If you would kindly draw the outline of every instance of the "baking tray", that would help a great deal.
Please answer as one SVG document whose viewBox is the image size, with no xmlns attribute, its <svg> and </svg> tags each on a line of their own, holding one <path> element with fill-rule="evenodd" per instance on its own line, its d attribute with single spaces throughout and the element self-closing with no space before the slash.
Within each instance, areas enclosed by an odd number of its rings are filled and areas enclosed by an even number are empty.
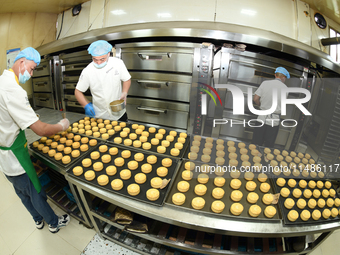
<svg viewBox="0 0 340 255">
<path fill-rule="evenodd" d="M 133 147 L 133 145 L 129 146 L 123 144 L 125 139 L 129 139 L 129 137 L 123 138 L 122 139 L 122 143 L 118 145 L 120 145 L 124 147 L 131 148 L 133 148 L 137 150 L 145 151 L 149 151 L 159 155 L 163 155 L 171 157 L 179 158 L 183 157 L 187 147 L 189 145 L 190 141 L 190 136 L 188 135 L 182 149 L 181 148 L 180 152 L 178 156 L 173 156 L 170 154 L 170 150 L 175 147 L 174 146 L 181 132 L 177 132 L 177 136 L 175 137 L 173 142 L 170 142 L 170 146 L 166 147 L 166 152 L 164 153 L 159 153 L 157 152 L 157 148 L 166 137 L 168 135 L 169 135 L 170 131 L 176 131 L 171 129 L 165 128 L 157 128 L 153 126 L 148 124 L 144 124 L 142 125 L 146 127 L 144 131 L 148 131 L 149 128 L 152 127 L 156 128 L 156 132 L 154 133 L 149 133 L 149 136 L 147 141 L 151 144 L 151 146 L 150 150 L 146 150 L 142 148 L 142 146 L 139 148 Z M 155 136 L 158 132 L 159 129 L 163 129 L 167 132 L 163 135 L 163 139 L 161 140 L 160 141 L 158 145 L 152 145 L 151 142 L 151 138 L 155 138 Z M 120 137 L 120 133 L 122 131 L 118 131 L 106 141 L 116 144 L 113 138 Z M 127 127 L 130 128 L 130 133 L 135 133 L 135 129 L 132 129 L 132 124 L 138 124 L 136 123 L 128 123 Z M 141 135 L 137 133 L 137 138 L 134 140 L 139 140 L 139 139 Z"/>
<path fill-rule="evenodd" d="M 285 225 L 290 225 L 313 224 L 322 224 L 337 221 L 339 221 L 340 219 L 339 215 L 334 218 L 330 216 L 328 219 L 324 219 L 321 214 L 320 220 L 315 221 L 311 216 L 309 220 L 303 221 L 299 216 L 297 220 L 293 222 L 289 221 L 287 216 L 290 210 L 296 210 L 300 215 L 303 210 L 308 210 L 312 214 L 313 211 L 317 209 L 321 212 L 326 208 L 330 210 L 335 207 L 339 211 L 340 207 L 332 206 L 334 207 L 328 207 L 326 203 L 325 207 L 321 209 L 318 205 L 313 209 L 308 208 L 308 200 L 302 195 L 305 189 L 310 189 L 313 193 L 313 190 L 318 189 L 321 193 L 325 188 L 320 189 L 316 188 L 312 189 L 308 187 L 308 180 L 307 185 L 304 189 L 300 188 L 298 183 L 302 179 L 295 179 L 297 183 L 295 187 L 291 188 L 288 184 L 288 180 L 286 180 L 286 184 L 282 187 L 278 186 L 276 183 L 276 179 L 271 179 L 274 189 L 276 193 L 280 193 L 281 188 L 287 187 L 290 191 L 289 197 L 285 198 L 281 196 L 279 198 L 279 205 L 281 212 L 282 217 Z M 299 209 L 296 204 L 299 198 L 295 198 L 292 194 L 293 188 L 299 188 L 302 192 L 301 198 L 305 199 L 307 204 L 304 209 Z M 287 198 L 292 198 L 295 203 L 294 207 L 291 209 L 287 209 L 284 205 L 284 203 Z M 336 191 L 334 199 L 339 197 Z M 310 199 L 313 198 L 318 202 L 318 199 L 315 199 L 312 194 Z M 330 189 L 337 190 L 332 185 Z M 319 198 L 323 198 L 326 202 L 326 200 L 321 194 Z M 294 179 L 293 177 L 289 179 Z M 320 181 L 325 182 L 319 179 Z"/>
<path fill-rule="evenodd" d="M 302 171 L 305 169 L 297 169 L 300 171 L 300 175 L 299 176 L 295 176 L 291 173 L 289 176 L 285 176 L 282 172 L 278 175 L 276 175 L 272 172 L 268 172 L 267 170 L 267 174 L 270 175 L 271 178 L 275 179 L 280 178 L 289 179 L 293 178 L 294 179 L 306 179 L 315 180 L 315 179 L 319 180 L 321 178 L 317 176 L 317 177 L 314 178 L 310 176 L 310 175 L 306 177 L 302 176 Z M 264 151 L 265 147 L 261 146 L 259 146 L 259 148 L 263 158 L 262 161 L 263 162 L 262 164 L 268 167 L 270 166 L 270 160 L 267 162 L 265 158 L 266 153 L 265 155 Z M 276 156 L 277 155 L 273 154 L 274 149 L 271 148 L 272 152 L 271 154 L 275 155 L 274 156 L 274 160 L 276 160 L 277 162 Z M 289 168 L 289 163 L 285 161 L 285 156 L 283 162 L 286 162 Z M 316 162 L 314 158 L 311 155 L 311 159 L 312 159 Z M 278 150 L 280 151 L 280 155 L 282 155 L 282 150 Z M 292 152 L 290 151 L 286 151 L 290 154 Z M 294 152 L 297 154 L 298 154 L 298 152 Z M 292 161 L 292 162 L 296 163 L 293 161 Z M 290 170 L 292 170 L 291 168 Z M 305 153 L 304 154 L 305 156 Z"/>
<path fill-rule="evenodd" d="M 205 140 L 208 138 L 202 136 L 201 142 L 199 148 L 199 152 L 196 154 L 198 155 L 196 160 L 193 161 L 197 162 L 201 162 L 204 163 L 201 161 L 201 157 L 203 154 L 203 150 L 205 147 Z M 212 164 L 216 165 L 215 161 L 216 157 L 216 145 L 217 147 L 216 141 L 219 140 L 214 138 L 213 141 L 213 147 L 212 149 L 210 162 L 204 164 Z M 237 145 L 241 142 L 232 141 L 236 144 L 233 146 L 237 149 L 235 153 L 237 154 L 238 166 L 235 168 L 240 169 L 242 165 L 242 163 L 240 149 Z M 229 156 L 228 148 L 227 144 L 228 140 L 220 139 L 225 141 L 224 142 L 224 150 L 225 154 L 224 159 L 225 159 L 224 166 L 228 166 L 229 164 L 229 159 L 228 154 Z M 254 162 L 253 161 L 254 156 L 250 153 L 249 145 L 251 144 L 243 142 L 246 146 L 245 147 L 248 151 L 247 155 L 249 156 L 249 161 L 253 167 Z M 185 153 L 184 158 L 188 158 L 188 155 L 195 137 L 191 136 L 190 143 L 188 146 L 188 148 Z M 261 159 L 261 162 L 262 166 L 265 162 L 262 154 L 258 148 L 258 146 L 255 148 L 258 149 L 260 153 L 259 155 Z"/>
<path fill-rule="evenodd" d="M 230 213 L 230 209 L 231 205 L 236 202 L 231 200 L 230 195 L 233 190 L 230 186 L 230 182 L 232 179 L 228 171 L 224 173 L 223 177 L 226 178 L 226 182 L 222 188 L 225 192 L 224 198 L 220 199 L 215 199 L 212 195 L 212 190 L 218 186 L 214 186 L 214 180 L 215 174 L 208 174 L 210 178 L 206 184 L 207 190 L 206 194 L 202 196 L 199 196 L 194 193 L 194 187 L 198 184 L 197 177 L 200 173 L 193 171 L 193 179 L 189 181 L 190 187 L 188 191 L 184 193 L 186 197 L 185 203 L 181 206 L 173 204 L 172 200 L 172 196 L 176 193 L 182 193 L 177 189 L 177 185 L 179 181 L 183 181 L 181 174 L 185 169 L 185 163 L 190 160 L 183 160 L 180 168 L 176 177 L 173 185 L 169 193 L 166 203 L 177 208 L 191 210 L 197 212 L 199 211 L 205 214 L 213 216 L 230 217 L 236 219 L 248 220 L 263 221 L 276 222 L 280 222 L 280 218 L 278 206 L 274 204 L 271 205 L 275 207 L 277 212 L 273 218 L 267 218 L 264 214 L 264 210 L 267 206 L 262 202 L 262 198 L 264 194 L 270 193 L 275 194 L 272 186 L 268 192 L 264 193 L 260 190 L 260 186 L 261 182 L 258 181 L 256 174 L 253 180 L 257 185 L 255 191 L 259 196 L 259 200 L 254 204 L 261 206 L 261 214 L 257 217 L 252 217 L 247 213 L 251 205 L 247 200 L 247 196 L 249 192 L 246 190 L 245 185 L 247 181 L 243 178 L 243 174 L 242 172 L 239 178 L 242 184 L 239 190 L 243 193 L 243 196 L 239 203 L 241 203 L 244 207 L 243 211 L 238 217 Z M 200 210 L 193 209 L 191 205 L 191 200 L 196 197 L 200 197 L 204 198 L 206 202 L 204 207 Z M 216 213 L 211 210 L 211 203 L 216 200 L 221 200 L 225 205 L 225 209 L 220 213 Z M 203 164 L 199 162 L 195 162 L 196 166 L 200 166 Z M 269 180 L 265 181 L 270 184 Z"/>
<path fill-rule="evenodd" d="M 121 195 L 140 201 L 159 206 L 162 206 L 173 182 L 174 177 L 178 171 L 179 165 L 179 159 L 172 158 L 172 165 L 168 169 L 168 175 L 160 178 L 171 179 L 170 183 L 163 189 L 159 189 L 160 193 L 160 197 L 155 201 L 151 201 L 147 199 L 146 195 L 146 191 L 151 188 L 150 181 L 153 177 L 157 177 L 156 170 L 158 167 L 162 166 L 161 162 L 166 156 L 155 155 L 157 158 L 157 162 L 152 165 L 152 170 L 150 173 L 146 174 L 147 178 L 146 182 L 143 184 L 138 184 L 140 187 L 140 193 L 136 196 L 132 196 L 128 194 L 127 190 L 127 186 L 135 182 L 134 180 L 134 176 L 139 173 L 142 173 L 141 168 L 142 165 L 147 162 L 146 158 L 150 155 L 154 155 L 153 153 L 143 152 L 144 156 L 144 160 L 138 163 L 138 168 L 135 170 L 131 170 L 131 178 L 128 180 L 123 180 L 123 187 L 120 191 L 116 191 L 111 188 L 111 181 L 115 179 L 120 179 L 120 172 L 124 169 L 128 169 L 127 164 L 130 160 L 134 160 L 134 156 L 136 153 L 140 153 L 140 151 L 134 150 L 131 148 L 127 150 L 131 150 L 131 155 L 129 159 L 125 159 L 125 164 L 121 167 L 117 167 L 117 172 L 114 176 L 109 176 L 109 183 L 103 186 L 99 185 L 97 181 L 97 177 L 103 174 L 106 174 L 106 168 L 111 165 L 114 165 L 114 159 L 121 156 L 121 152 L 128 149 L 125 148 L 118 145 L 114 145 L 107 143 L 104 144 L 108 146 L 108 151 L 104 153 L 99 152 L 99 147 L 105 143 L 96 145 L 93 151 L 97 151 L 100 153 L 100 157 L 96 160 L 92 160 L 92 165 L 89 167 L 84 167 L 82 166 L 82 162 L 77 162 L 73 167 L 73 168 L 68 170 L 68 173 L 74 177 L 100 188 L 113 193 Z M 97 162 L 101 162 L 101 157 L 105 154 L 109 154 L 109 149 L 113 147 L 118 148 L 118 154 L 113 156 L 111 154 L 111 162 L 107 163 L 103 163 L 104 168 L 100 171 L 95 171 L 96 178 L 91 181 L 85 180 L 84 173 L 89 170 L 93 170 L 93 164 Z M 75 166 L 79 166 L 83 167 L 83 173 L 83 174 L 79 176 L 74 175 L 72 170 Z M 89 153 L 86 158 L 91 158 Z"/>
<path fill-rule="evenodd" d="M 53 157 L 51 157 L 47 154 L 49 153 L 44 153 L 36 148 L 38 147 L 33 147 L 33 142 L 29 145 L 30 147 L 30 149 L 36 153 L 37 153 L 48 160 L 51 161 L 59 166 L 66 168 L 70 166 L 80 159 L 87 153 L 91 151 L 96 147 L 94 146 L 90 146 L 88 142 L 88 150 L 83 152 L 78 149 L 80 151 L 80 155 L 77 157 L 76 158 L 72 157 L 71 153 L 69 154 L 68 154 L 71 158 L 71 162 L 67 164 L 62 163 L 62 160 L 57 160 Z M 63 156 L 68 155 L 61 151 L 61 152 L 56 150 L 56 147 L 55 149 L 56 151 L 62 153 Z M 89 138 L 89 140 L 93 139 L 97 140 L 97 143 L 99 143 L 98 139 L 93 138 Z M 79 134 L 82 138 L 87 136 Z M 81 147 L 81 145 L 84 143 L 81 143 L 81 139 L 79 142 Z M 58 140 L 57 142 L 59 146 L 61 144 Z M 54 149 L 50 147 L 52 146 L 48 146 L 50 150 L 52 149 Z M 36 141 L 39 141 L 39 143 L 41 138 Z M 52 138 L 53 142 L 55 142 L 54 138 L 53 140 Z M 74 150 L 71 146 L 72 151 Z M 65 148 L 67 147 L 66 145 Z"/>
<path fill-rule="evenodd" d="M 91 136 L 87 135 L 84 133 L 85 134 L 81 134 L 78 132 L 74 132 L 72 131 L 73 127 L 73 125 L 74 123 L 78 123 L 78 125 L 80 120 L 84 120 L 84 118 L 82 118 L 80 119 L 70 124 L 71 129 L 70 133 L 71 132 L 75 134 L 78 134 L 86 136 L 90 138 L 98 139 L 99 140 L 103 141 L 107 141 L 107 139 L 103 139 L 100 135 L 100 137 L 94 137 L 92 134 Z M 129 124 L 127 122 L 123 122 L 126 123 L 126 128 Z M 121 121 L 117 121 L 118 123 L 119 126 L 121 122 Z M 109 119 L 110 123 L 110 124 L 114 121 L 110 120 Z M 106 119 L 102 119 L 103 120 L 103 124 Z M 109 136 L 109 138 L 113 136 L 114 135 Z M 101 119 L 102 118 L 99 118 L 95 120 Z M 114 126 L 111 128 L 114 129 Z M 123 126 L 122 128 L 124 128 Z M 92 131 L 92 128 L 91 129 Z M 85 131 L 86 133 L 86 130 Z"/>
</svg>

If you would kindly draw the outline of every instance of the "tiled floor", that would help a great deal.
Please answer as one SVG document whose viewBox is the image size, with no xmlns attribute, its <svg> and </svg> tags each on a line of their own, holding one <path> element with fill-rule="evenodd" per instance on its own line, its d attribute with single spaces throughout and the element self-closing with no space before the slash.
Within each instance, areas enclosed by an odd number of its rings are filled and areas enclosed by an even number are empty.
<svg viewBox="0 0 340 255">
<path fill-rule="evenodd" d="M 95 230 L 86 228 L 76 220 L 72 218 L 70 223 L 66 228 L 62 229 L 56 234 L 50 233 L 46 225 L 43 230 L 37 230 L 30 215 L 24 207 L 19 199 L 16 195 L 12 186 L 0 171 L 0 192 L 1 196 L 0 201 L 0 255 L 8 255 L 12 254 L 17 255 L 58 255 L 62 254 L 69 255 L 80 255 L 82 252 L 87 255 L 104 254 L 134 254 L 127 252 L 122 252 L 121 247 L 117 246 L 109 241 L 103 241 L 95 236 Z M 337 230 L 317 249 L 311 255 L 335 255 L 339 254 L 337 247 L 340 237 L 340 230 Z M 93 249 L 93 246 L 90 246 L 84 251 L 90 241 L 95 241 L 101 247 L 107 246 L 113 248 L 110 253 L 100 249 Z M 53 204 L 50 205 L 58 215 L 63 214 L 63 211 Z M 115 252 L 119 249 L 121 252 Z"/>
</svg>

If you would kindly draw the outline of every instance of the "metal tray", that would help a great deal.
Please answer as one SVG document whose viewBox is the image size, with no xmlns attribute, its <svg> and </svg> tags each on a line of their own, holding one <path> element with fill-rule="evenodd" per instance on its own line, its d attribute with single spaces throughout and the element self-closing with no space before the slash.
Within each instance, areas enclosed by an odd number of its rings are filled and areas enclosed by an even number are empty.
<svg viewBox="0 0 340 255">
<path fill-rule="evenodd" d="M 232 179 L 228 171 L 224 173 L 223 177 L 227 179 L 223 187 L 221 187 L 225 192 L 223 199 L 215 199 L 212 195 L 212 190 L 218 186 L 214 186 L 214 180 L 215 174 L 208 174 L 210 178 L 206 184 L 207 190 L 206 194 L 200 197 L 204 198 L 206 203 L 202 210 L 198 210 L 194 209 L 191 205 L 192 198 L 198 197 L 194 191 L 195 186 L 199 184 L 197 180 L 198 173 L 193 170 L 193 178 L 189 181 L 190 187 L 188 191 L 184 193 L 186 197 L 185 203 L 180 206 L 173 204 L 172 200 L 172 196 L 176 193 L 180 193 L 177 188 L 177 183 L 183 180 L 181 175 L 185 168 L 185 163 L 190 160 L 183 160 L 179 171 L 176 177 L 172 188 L 166 201 L 167 204 L 178 207 L 182 209 L 191 210 L 197 212 L 199 211 L 206 214 L 216 216 L 227 217 L 231 217 L 235 219 L 261 221 L 280 222 L 280 217 L 279 213 L 278 206 L 274 204 L 272 204 L 276 209 L 277 213 L 275 214 L 273 218 L 267 218 L 264 214 L 264 210 L 267 206 L 262 201 L 262 195 L 269 193 L 274 193 L 272 186 L 268 192 L 264 193 L 260 190 L 260 186 L 261 182 L 258 181 L 256 173 L 253 180 L 257 185 L 254 191 L 260 196 L 256 204 L 261 207 L 261 214 L 257 217 L 252 217 L 247 213 L 251 205 L 247 200 L 247 196 L 249 192 L 245 187 L 247 181 L 243 178 L 243 174 L 242 172 L 239 178 L 242 184 L 239 190 L 243 193 L 243 196 L 239 203 L 241 203 L 244 207 L 243 212 L 238 216 L 231 214 L 230 209 L 231 205 L 236 202 L 231 200 L 230 195 L 233 190 L 230 186 L 230 182 Z M 216 200 L 221 200 L 225 205 L 225 209 L 220 213 L 216 213 L 211 210 L 211 204 Z M 196 165 L 202 165 L 202 162 L 195 162 Z M 270 184 L 268 180 L 266 182 Z"/>
<path fill-rule="evenodd" d="M 66 168 L 70 166 L 79 160 L 87 153 L 92 151 L 95 147 L 96 146 L 90 146 L 87 142 L 89 150 L 82 152 L 79 148 L 80 154 L 77 158 L 72 157 L 71 153 L 69 154 L 68 154 L 71 158 L 71 159 L 70 163 L 66 164 L 64 164 L 63 165 L 62 160 L 57 160 L 53 157 L 51 157 L 47 154 L 49 153 L 43 153 L 42 151 L 38 150 L 38 148 L 33 146 L 33 142 L 29 145 L 32 150 L 40 155 L 44 158 L 49 159 L 47 160 L 51 161 L 59 166 Z M 68 155 L 61 151 L 57 151 L 57 153 L 59 152 L 63 154 L 63 156 Z M 97 140 L 97 143 L 99 143 L 99 141 L 97 139 L 93 138 L 89 138 L 89 140 L 93 139 Z M 82 137 L 86 137 L 86 136 L 78 134 Z M 62 144 L 59 141 L 58 140 L 58 145 Z M 47 146 L 51 149 L 49 150 L 53 149 L 51 146 Z M 81 140 L 79 142 L 81 147 L 81 144 L 82 146 Z M 72 151 L 71 152 L 74 150 L 71 146 Z M 53 138 L 52 140 L 55 142 L 55 141 Z M 40 139 L 36 140 L 39 141 L 40 141 Z"/>
<path fill-rule="evenodd" d="M 70 132 L 74 133 L 74 134 L 78 134 L 89 137 L 90 138 L 92 138 L 103 141 L 107 141 L 107 140 L 102 138 L 101 136 L 99 137 L 94 137 L 92 134 L 91 136 L 87 135 L 84 133 L 85 134 L 81 134 L 78 132 L 73 132 L 71 128 L 71 130 Z M 69 127 L 73 128 L 73 124 L 78 123 L 78 125 L 80 120 L 84 120 L 84 118 L 82 118 L 77 121 L 76 121 L 69 125 L 71 126 Z M 115 135 L 116 134 L 109 136 L 109 139 Z M 125 124 L 126 122 L 126 128 L 129 125 L 126 121 Z M 117 121 L 120 126 L 121 121 Z M 106 119 L 102 119 L 103 120 L 103 124 Z M 110 120 L 110 125 L 113 121 Z M 114 126 L 111 128 L 114 129 Z M 123 126 L 122 128 L 124 128 Z M 92 128 L 91 129 L 92 131 Z"/>
<path fill-rule="evenodd" d="M 136 196 L 132 196 L 128 194 L 127 190 L 127 186 L 135 182 L 133 177 L 138 173 L 142 173 L 141 168 L 142 165 L 147 162 L 146 158 L 150 155 L 154 155 L 153 153 L 143 152 L 144 156 L 144 160 L 138 163 L 138 168 L 135 170 L 131 170 L 131 178 L 128 180 L 123 180 L 123 187 L 120 191 L 116 191 L 111 188 L 111 184 L 112 180 L 116 179 L 120 179 L 120 171 L 128 168 L 127 166 L 128 160 L 134 160 L 134 154 L 141 152 L 131 149 L 130 147 L 131 155 L 129 159 L 125 159 L 125 164 L 121 167 L 117 167 L 117 172 L 114 176 L 109 176 L 109 184 L 102 186 L 98 184 L 97 179 L 98 175 L 106 174 L 106 168 L 111 165 L 114 165 L 114 159 L 121 156 L 121 152 L 128 149 L 123 147 L 106 143 L 108 147 L 108 151 L 104 153 L 99 152 L 99 146 L 104 144 L 97 145 L 93 151 L 97 151 L 100 153 L 100 157 L 96 160 L 92 160 L 92 165 L 89 167 L 83 167 L 82 162 L 78 162 L 73 167 L 80 166 L 84 168 L 83 169 L 83 174 L 79 176 L 73 175 L 73 168 L 68 170 L 68 173 L 76 178 L 91 184 L 95 186 L 113 193 L 121 195 L 140 201 L 159 206 L 163 205 L 169 191 L 173 182 L 174 177 L 178 170 L 179 166 L 179 159 L 172 159 L 173 163 L 168 169 L 168 175 L 160 178 L 171 179 L 170 183 L 163 189 L 159 189 L 160 193 L 160 197 L 155 201 L 151 201 L 147 199 L 146 195 L 146 191 L 151 188 L 150 181 L 153 177 L 157 177 L 156 169 L 162 165 L 161 160 L 168 157 L 156 155 L 158 161 L 152 165 L 152 171 L 146 175 L 148 180 L 143 184 L 139 184 L 140 188 L 140 193 Z M 93 164 L 97 162 L 101 162 L 101 157 L 105 154 L 109 154 L 109 149 L 113 147 L 118 148 L 118 154 L 113 156 L 111 154 L 111 163 L 103 163 L 104 168 L 100 171 L 95 171 L 96 178 L 91 181 L 85 180 L 84 173 L 89 170 L 93 170 Z M 90 153 L 85 156 L 90 159 Z"/>
<path fill-rule="evenodd" d="M 308 200 L 303 195 L 304 189 L 309 189 L 312 191 L 319 188 L 310 189 L 308 186 L 308 180 L 307 182 L 307 186 L 303 189 L 299 187 L 299 179 L 289 178 L 297 181 L 296 186 L 292 188 L 288 185 L 288 179 L 283 187 L 281 187 L 276 184 L 276 179 L 271 179 L 274 189 L 276 193 L 280 193 L 281 188 L 285 187 L 289 189 L 291 194 L 286 198 L 280 196 L 279 201 L 279 205 L 284 223 L 286 225 L 290 225 L 313 224 L 322 224 L 336 221 L 340 220 L 339 215 L 334 218 L 330 216 L 328 219 L 324 219 L 321 214 L 320 219 L 316 221 L 311 216 L 309 220 L 303 221 L 299 216 L 296 221 L 292 222 L 288 220 L 288 214 L 290 210 L 296 210 L 300 215 L 303 210 L 308 210 L 312 214 L 313 211 L 317 209 L 322 213 L 323 210 L 327 208 L 329 209 L 336 208 L 339 212 L 340 206 L 335 208 L 335 204 L 333 207 L 328 207 L 326 202 L 325 208 L 321 208 L 317 205 L 313 210 L 308 207 Z M 307 203 L 306 207 L 303 209 L 299 209 L 296 204 L 299 198 L 295 198 L 292 194 L 293 188 L 299 188 L 302 192 L 301 198 L 305 199 Z M 295 204 L 292 209 L 288 209 L 284 206 L 284 202 L 287 198 L 291 198 L 294 200 Z M 326 188 L 321 188 L 323 189 L 319 189 L 321 193 Z M 336 192 L 334 199 L 339 197 Z M 336 190 L 332 184 L 331 189 Z M 320 198 L 326 199 L 321 194 Z M 313 197 L 313 196 L 309 199 L 314 198 L 317 202 L 318 200 Z M 324 182 L 326 181 L 321 181 Z"/>
<path fill-rule="evenodd" d="M 216 145 L 217 147 L 216 140 L 218 140 L 214 138 L 213 141 L 213 146 L 211 149 L 211 157 L 210 162 L 204 164 L 212 164 L 216 165 L 215 161 L 216 157 Z M 205 141 L 207 137 L 202 137 L 197 158 L 195 161 L 204 163 L 201 161 L 201 157 L 203 154 L 203 150 L 205 147 Z M 241 158 L 240 148 L 238 148 L 238 144 L 241 142 L 235 142 L 234 140 L 235 144 L 236 151 L 235 153 L 237 154 L 238 166 L 235 168 L 240 169 L 241 167 L 243 162 Z M 229 156 L 228 148 L 227 144 L 228 140 L 221 139 L 224 140 L 224 149 L 225 155 L 224 157 L 225 161 L 224 166 L 228 166 L 229 164 L 229 159 L 228 154 Z M 249 161 L 252 165 L 254 164 L 253 160 L 254 156 L 250 153 L 249 145 L 251 144 L 243 142 L 246 146 L 247 147 L 245 147 L 248 151 L 247 155 L 249 156 Z M 192 144 L 193 140 L 194 142 L 193 135 L 190 140 L 190 144 L 189 144 L 184 156 L 187 160 Z M 261 158 L 261 162 L 262 166 L 265 162 L 263 156 L 264 155 L 260 155 Z M 257 150 L 262 154 L 257 145 Z"/>
<path fill-rule="evenodd" d="M 302 171 L 305 169 L 297 169 L 300 171 L 300 175 L 298 176 L 294 176 L 292 173 L 288 176 L 284 175 L 282 172 L 278 175 L 276 175 L 272 172 L 267 171 L 267 173 L 271 178 L 275 179 L 280 178 L 289 179 L 293 178 L 294 179 L 306 179 L 314 180 L 314 178 L 309 175 L 310 176 L 306 177 L 302 176 Z M 266 155 L 264 152 L 265 147 L 260 146 L 259 148 L 262 155 L 262 163 L 263 167 L 264 165 L 268 167 L 270 166 L 270 161 L 266 161 L 265 156 Z M 289 168 L 289 163 L 285 161 L 285 156 L 283 162 L 286 162 Z M 276 158 L 276 155 L 272 153 L 273 154 L 275 158 L 274 158 L 277 162 Z M 314 158 L 311 155 L 311 159 L 312 159 L 316 162 Z M 280 155 L 282 155 L 282 150 L 280 150 Z M 290 155 L 291 152 L 292 151 L 288 151 Z M 319 178 L 318 180 L 321 178 L 318 177 L 316 178 Z"/>
<path fill-rule="evenodd" d="M 122 142 L 120 145 L 124 147 L 136 149 L 135 150 L 147 151 L 152 152 L 159 155 L 167 156 L 177 158 L 181 158 L 183 157 L 187 147 L 190 142 L 190 136 L 188 135 L 182 149 L 180 150 L 180 154 L 177 156 L 173 156 L 170 154 L 170 150 L 175 147 L 174 146 L 177 141 L 180 132 L 176 132 L 178 133 L 173 142 L 170 142 L 170 145 L 166 148 L 166 152 L 164 153 L 159 153 L 157 152 L 157 148 L 166 137 L 170 133 L 171 129 L 163 128 L 166 132 L 163 136 L 163 140 L 160 140 L 159 145 L 152 145 L 151 142 L 151 138 L 155 138 L 155 136 L 158 132 L 159 128 L 154 127 L 156 128 L 156 132 L 154 133 L 149 133 L 149 136 L 147 142 L 151 143 L 151 149 L 150 150 L 146 150 L 142 148 L 143 147 L 138 148 L 131 146 L 133 145 L 129 146 L 124 145 L 124 140 L 130 138 L 122 138 Z M 116 144 L 113 140 L 117 137 L 120 137 L 120 132 L 122 131 L 119 131 L 109 138 L 108 141 L 109 142 Z M 130 134 L 135 132 L 135 131 L 132 127 L 132 123 L 130 123 L 126 125 L 128 126 L 126 127 L 130 128 Z M 145 131 L 148 131 L 149 128 L 155 126 L 145 124 Z M 141 135 L 137 134 L 137 138 L 134 140 L 139 140 L 139 139 Z"/>
</svg>

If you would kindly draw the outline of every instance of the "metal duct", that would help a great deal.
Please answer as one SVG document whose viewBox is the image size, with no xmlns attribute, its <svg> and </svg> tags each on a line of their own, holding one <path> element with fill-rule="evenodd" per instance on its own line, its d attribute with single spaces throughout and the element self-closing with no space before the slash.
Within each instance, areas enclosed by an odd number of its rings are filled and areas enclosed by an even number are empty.
<svg viewBox="0 0 340 255">
<path fill-rule="evenodd" d="M 331 45 L 340 44 L 340 37 L 333 37 L 331 38 L 327 38 L 321 39 L 321 42 L 323 46 L 327 46 Z"/>
</svg>

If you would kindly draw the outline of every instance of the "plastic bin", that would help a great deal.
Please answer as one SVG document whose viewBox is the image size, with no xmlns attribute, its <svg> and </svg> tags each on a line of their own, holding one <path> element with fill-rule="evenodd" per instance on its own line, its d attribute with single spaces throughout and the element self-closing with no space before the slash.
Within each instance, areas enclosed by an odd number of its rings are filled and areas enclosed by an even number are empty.
<svg viewBox="0 0 340 255">
<path fill-rule="evenodd" d="M 76 200 L 75 200 L 73 195 L 70 189 L 69 185 L 65 186 L 63 189 L 66 193 L 67 196 L 70 200 L 71 201 L 75 203 L 76 203 Z"/>
<path fill-rule="evenodd" d="M 46 171 L 39 176 L 38 177 L 40 182 L 42 186 L 43 187 L 47 185 L 49 183 L 50 183 L 51 180 L 48 174 L 48 171 Z"/>
</svg>

